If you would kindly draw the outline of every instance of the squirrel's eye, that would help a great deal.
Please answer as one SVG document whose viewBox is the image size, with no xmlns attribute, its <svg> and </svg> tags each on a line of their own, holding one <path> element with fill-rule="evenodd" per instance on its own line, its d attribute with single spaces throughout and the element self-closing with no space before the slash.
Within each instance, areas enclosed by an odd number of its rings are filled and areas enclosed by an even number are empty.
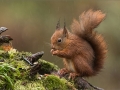
<svg viewBox="0 0 120 90">
<path fill-rule="evenodd" d="M 62 39 L 60 38 L 58 38 L 58 42 L 62 42 Z"/>
</svg>

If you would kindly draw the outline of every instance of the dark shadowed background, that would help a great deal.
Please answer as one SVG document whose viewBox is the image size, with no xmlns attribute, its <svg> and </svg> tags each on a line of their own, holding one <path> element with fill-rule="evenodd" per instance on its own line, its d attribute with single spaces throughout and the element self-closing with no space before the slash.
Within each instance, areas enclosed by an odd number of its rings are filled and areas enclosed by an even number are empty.
<svg viewBox="0 0 120 90">
<path fill-rule="evenodd" d="M 63 66 L 62 61 L 63 60 L 55 56 L 52 56 L 50 52 L 50 38 L 54 31 L 56 26 L 57 21 L 61 18 L 61 26 L 63 26 L 64 17 L 65 18 L 67 26 L 68 30 L 69 29 L 73 19 L 74 18 L 78 19 L 78 16 L 84 11 L 92 8 L 93 9 L 97 10 L 99 9 L 106 13 L 106 18 L 99 26 L 96 30 L 104 35 L 105 38 L 108 45 L 108 52 L 104 68 L 101 73 L 94 77 L 88 78 L 89 81 L 94 85 L 105 89 L 106 90 L 119 90 L 120 88 L 120 1 L 118 0 L 100 0 L 102 1 L 94 0 L 89 1 L 87 0 L 0 0 L 0 27 L 3 26 L 8 27 L 6 28 L 10 29 L 1 35 L 5 35 L 7 34 L 11 36 L 14 39 L 12 43 L 13 43 L 14 48 L 15 48 L 20 51 L 28 51 L 34 53 L 38 52 L 39 51 L 44 51 L 45 53 L 42 59 L 52 62 L 58 65 L 62 68 Z"/>
</svg>

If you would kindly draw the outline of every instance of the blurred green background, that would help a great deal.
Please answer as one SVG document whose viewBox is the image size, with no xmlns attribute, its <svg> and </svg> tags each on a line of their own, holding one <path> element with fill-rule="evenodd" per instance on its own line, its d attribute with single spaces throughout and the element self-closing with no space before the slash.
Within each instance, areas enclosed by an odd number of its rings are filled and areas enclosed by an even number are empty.
<svg viewBox="0 0 120 90">
<path fill-rule="evenodd" d="M 88 78 L 89 81 L 94 85 L 105 89 L 106 90 L 120 90 L 120 38 L 120 1 L 116 0 L 100 0 L 102 1 L 94 0 L 44 0 L 0 0 L 0 27 L 4 26 L 10 29 L 1 35 L 5 35 L 7 34 L 11 36 L 14 40 L 13 41 L 13 46 L 20 51 L 28 51 L 34 53 L 38 52 L 39 51 L 44 51 L 45 53 L 43 57 L 42 58 L 46 60 L 54 63 L 58 65 L 62 68 L 63 66 L 62 59 L 59 58 L 55 56 L 52 56 L 50 52 L 50 38 L 54 31 L 56 26 L 56 24 L 59 18 L 61 18 L 61 26 L 63 26 L 64 17 L 65 18 L 68 29 L 69 29 L 73 19 L 74 18 L 78 19 L 78 16 L 84 11 L 92 8 L 93 9 L 97 10 L 99 9 L 106 13 L 106 18 L 100 25 L 97 29 L 97 31 L 103 34 L 105 38 L 108 45 L 108 52 L 104 68 L 101 73 L 94 77 Z"/>
</svg>

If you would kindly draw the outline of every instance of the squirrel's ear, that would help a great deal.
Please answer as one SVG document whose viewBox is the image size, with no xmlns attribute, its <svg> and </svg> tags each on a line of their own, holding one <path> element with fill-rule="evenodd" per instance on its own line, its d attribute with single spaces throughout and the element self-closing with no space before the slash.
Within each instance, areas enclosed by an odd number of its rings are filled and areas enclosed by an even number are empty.
<svg viewBox="0 0 120 90">
<path fill-rule="evenodd" d="M 56 26 L 56 30 L 59 30 L 60 28 L 60 18 Z"/>
<path fill-rule="evenodd" d="M 68 32 L 66 28 L 66 24 L 64 20 L 64 24 L 63 35 L 66 37 L 68 37 Z"/>
</svg>

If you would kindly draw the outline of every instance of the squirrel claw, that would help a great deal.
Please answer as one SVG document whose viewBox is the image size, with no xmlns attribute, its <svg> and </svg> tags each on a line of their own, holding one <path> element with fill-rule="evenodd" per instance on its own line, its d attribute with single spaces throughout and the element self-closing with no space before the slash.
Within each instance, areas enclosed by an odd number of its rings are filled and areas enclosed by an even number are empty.
<svg viewBox="0 0 120 90">
<path fill-rule="evenodd" d="M 51 51 L 51 54 L 54 50 L 55 49 L 51 49 L 50 53 Z"/>
<path fill-rule="evenodd" d="M 58 72 L 58 75 L 61 76 L 62 76 L 68 73 L 68 70 L 66 68 L 62 68 L 64 69 L 60 69 Z"/>
<path fill-rule="evenodd" d="M 75 73 L 70 73 L 69 77 L 67 78 L 74 80 L 75 78 L 76 77 L 80 75 Z"/>
</svg>

